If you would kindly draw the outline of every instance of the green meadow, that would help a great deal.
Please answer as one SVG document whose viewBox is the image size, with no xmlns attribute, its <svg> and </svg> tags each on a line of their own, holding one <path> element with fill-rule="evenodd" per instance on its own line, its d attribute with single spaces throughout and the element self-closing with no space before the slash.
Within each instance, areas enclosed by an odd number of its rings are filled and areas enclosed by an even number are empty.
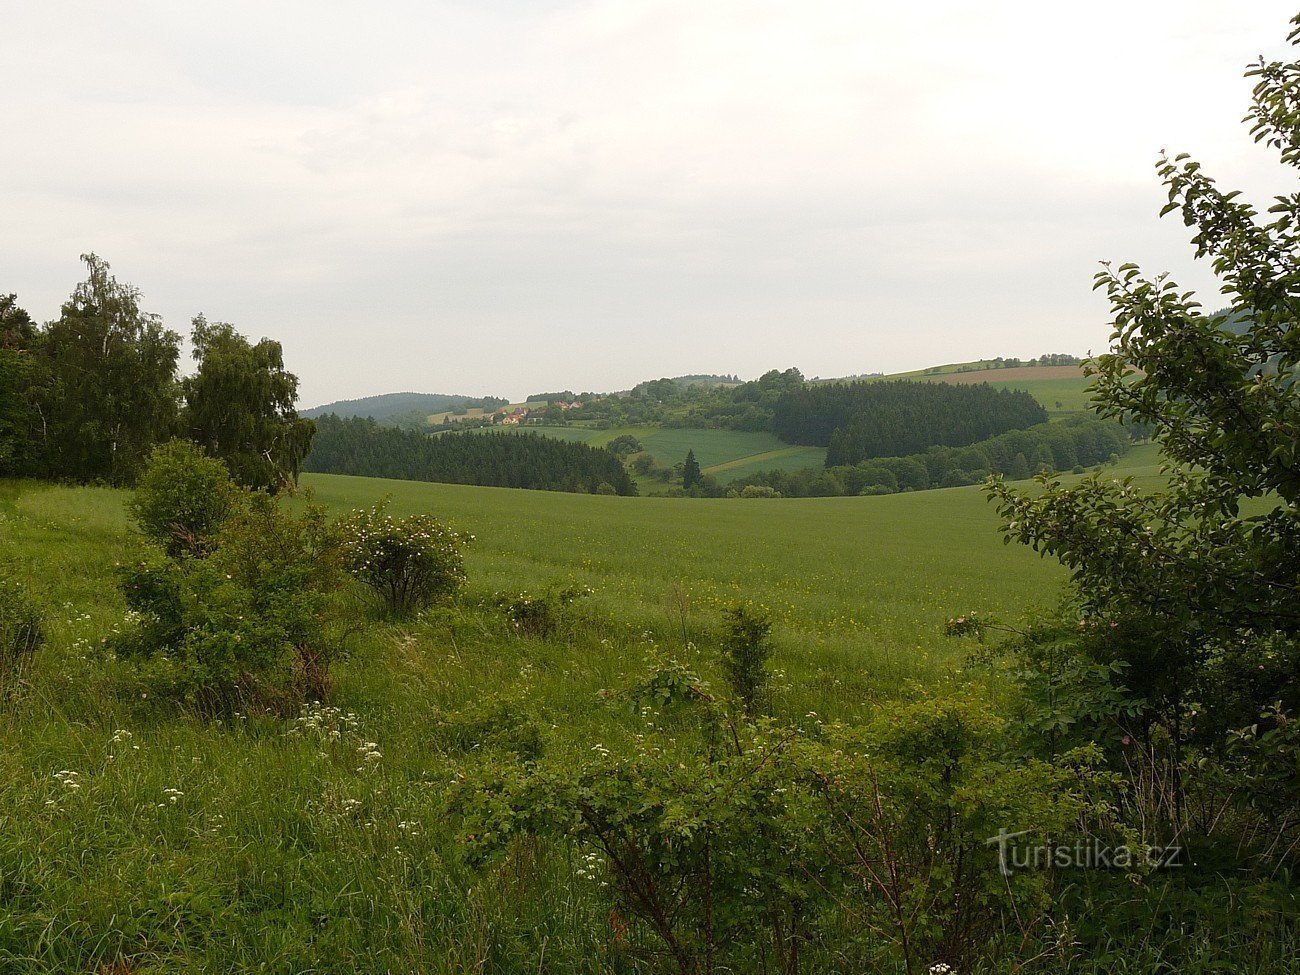
<svg viewBox="0 0 1300 975">
<path fill-rule="evenodd" d="M 826 448 L 789 445 L 771 433 L 697 428 L 626 427 L 601 430 L 585 427 L 536 426 L 523 428 L 548 436 L 603 446 L 622 434 L 636 437 L 656 460 L 669 466 L 682 462 L 692 449 L 705 474 L 711 474 L 723 482 L 767 470 L 793 470 L 810 467 L 824 467 Z M 658 482 L 646 481 L 647 486 L 663 489 Z"/>
<path fill-rule="evenodd" d="M 125 621 L 113 567 L 143 551 L 124 516 L 122 491 L 0 482 L 0 563 L 36 592 L 49 617 L 49 636 L 21 692 L 0 709 L 0 972 L 430 971 L 598 972 L 604 916 L 565 852 L 541 848 L 486 878 L 465 866 L 443 811 L 451 758 L 438 730 L 443 716 L 495 695 L 527 704 L 546 722 L 548 750 L 581 754 L 627 739 L 637 726 L 602 696 L 634 678 L 651 649 L 678 655 L 717 681 L 710 648 L 723 605 L 742 597 L 766 604 L 777 618 L 774 713 L 784 719 L 856 717 L 883 695 L 957 678 L 968 643 L 942 636 L 947 616 L 976 609 L 1012 615 L 1057 599 L 1063 572 L 998 537 L 994 515 L 979 489 L 942 490 L 878 498 L 766 501 L 615 498 L 313 475 L 304 480 L 319 500 L 340 511 L 390 497 L 395 513 L 430 512 L 477 536 L 468 553 L 470 587 L 460 609 L 435 611 L 408 625 L 372 624 L 336 671 L 332 704 L 356 717 L 356 735 L 324 744 L 276 717 L 244 714 L 215 727 L 149 698 L 102 641 Z M 490 608 L 491 595 L 571 582 L 593 588 L 574 625 L 552 639 L 520 638 Z M 355 753 L 368 742 L 383 758 L 362 762 Z"/>
</svg>

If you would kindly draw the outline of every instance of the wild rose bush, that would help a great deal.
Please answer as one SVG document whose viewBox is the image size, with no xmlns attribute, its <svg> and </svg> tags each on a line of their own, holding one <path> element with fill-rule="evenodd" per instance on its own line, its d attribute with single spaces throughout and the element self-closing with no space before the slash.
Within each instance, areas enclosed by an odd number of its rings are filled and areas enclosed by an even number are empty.
<svg viewBox="0 0 1300 975">
<path fill-rule="evenodd" d="M 370 508 L 356 510 L 340 522 L 346 571 L 380 596 L 391 615 L 399 616 L 410 615 L 437 601 L 455 595 L 466 581 L 462 549 L 473 540 L 473 535 L 457 532 L 430 516 L 416 514 L 401 519 L 385 513 L 386 501 Z"/>
</svg>

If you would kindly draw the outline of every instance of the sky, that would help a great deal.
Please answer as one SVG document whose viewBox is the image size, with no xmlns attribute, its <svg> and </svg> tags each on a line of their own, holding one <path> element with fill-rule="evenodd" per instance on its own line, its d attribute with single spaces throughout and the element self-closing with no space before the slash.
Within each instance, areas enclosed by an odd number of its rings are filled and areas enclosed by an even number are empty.
<svg viewBox="0 0 1300 975">
<path fill-rule="evenodd" d="M 1107 301 L 1090 289 L 1100 259 L 1132 260 L 1213 296 L 1213 276 L 1190 258 L 1189 232 L 1176 217 L 1156 219 L 1164 198 L 1153 168 L 1160 149 L 1192 152 L 1219 181 L 1259 201 L 1294 189 L 1292 175 L 1241 124 L 1251 87 L 1241 72 L 1255 57 L 1282 58 L 1292 5 L 1268 0 L 1095 0 L 1091 3 L 792 0 L 446 0 L 94 3 L 6 3 L 0 78 L 0 286 L 39 320 L 52 319 L 83 273 L 77 255 L 94 250 L 179 333 L 197 313 L 282 342 L 304 406 L 397 390 L 509 396 L 556 389 L 613 390 L 658 376 L 711 372 L 750 377 L 794 365 L 810 377 L 896 371 L 984 357 L 1101 351 L 1109 336 Z"/>
</svg>

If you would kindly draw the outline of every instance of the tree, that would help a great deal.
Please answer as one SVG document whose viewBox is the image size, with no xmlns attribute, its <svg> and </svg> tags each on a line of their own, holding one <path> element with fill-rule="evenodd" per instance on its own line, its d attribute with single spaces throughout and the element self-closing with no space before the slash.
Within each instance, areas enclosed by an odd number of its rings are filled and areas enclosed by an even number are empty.
<svg viewBox="0 0 1300 975">
<path fill-rule="evenodd" d="M 164 328 L 159 317 L 139 310 L 140 291 L 111 277 L 109 264 L 93 254 L 81 255 L 89 273 L 87 280 L 79 284 L 40 339 L 47 371 L 35 399 L 41 427 L 41 449 L 44 473 L 84 481 L 100 479 L 116 485 L 133 481 L 152 445 L 165 439 L 175 429 L 177 414 L 177 387 L 174 377 L 179 355 L 180 336 Z"/>
<path fill-rule="evenodd" d="M 1095 475 L 1070 488 L 1049 480 L 1041 495 L 993 485 L 1008 535 L 1068 565 L 1086 613 L 1110 620 L 1102 652 L 1130 658 L 1133 683 L 1177 745 L 1187 733 L 1217 747 L 1228 728 L 1250 725 L 1271 701 L 1292 709 L 1300 705 L 1300 399 L 1295 383 L 1300 351 L 1300 263 L 1297 259 L 1300 193 L 1278 195 L 1263 215 L 1234 192 L 1225 192 L 1187 155 L 1162 156 L 1156 168 L 1169 196 L 1161 214 L 1178 213 L 1193 233 L 1195 256 L 1209 259 L 1231 305 L 1211 314 L 1166 276 L 1147 277 L 1136 264 L 1108 265 L 1096 276 L 1096 287 L 1107 292 L 1114 314 L 1111 350 L 1090 364 L 1094 401 L 1101 414 L 1146 427 L 1170 463 L 1168 489 L 1151 492 Z M 1261 62 L 1246 73 L 1256 80 L 1248 119 L 1254 139 L 1276 150 L 1286 167 L 1300 167 L 1300 62 Z M 1299 17 L 1288 41 L 1300 42 Z"/>
<path fill-rule="evenodd" d="M 614 438 L 607 446 L 609 450 L 618 456 L 625 458 L 628 456 L 642 452 L 644 447 L 640 440 L 629 434 L 623 434 Z"/>
<path fill-rule="evenodd" d="M 701 482 L 703 475 L 699 464 L 696 459 L 692 449 L 688 451 L 684 464 L 682 476 L 684 489 L 689 490 Z"/>
<path fill-rule="evenodd" d="M 296 415 L 298 377 L 285 370 L 281 343 L 265 338 L 253 345 L 226 322 L 209 323 L 201 314 L 193 320 L 192 342 L 199 365 L 195 374 L 182 382 L 185 396 L 184 422 L 188 435 L 210 455 L 224 461 L 236 481 L 249 487 L 274 491 L 287 481 L 296 482 L 304 459 L 311 447 L 315 424 Z"/>
<path fill-rule="evenodd" d="M 35 326 L 27 312 L 17 305 L 15 295 L 0 296 L 0 474 L 25 474 L 31 461 L 31 437 L 35 422 L 35 413 L 31 395 L 39 365 L 33 349 L 36 338 Z"/>
</svg>

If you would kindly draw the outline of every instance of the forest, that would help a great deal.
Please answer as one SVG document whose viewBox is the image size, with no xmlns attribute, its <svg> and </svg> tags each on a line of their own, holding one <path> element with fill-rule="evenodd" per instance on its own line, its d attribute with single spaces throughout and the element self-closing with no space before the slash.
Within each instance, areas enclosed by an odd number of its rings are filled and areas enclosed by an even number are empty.
<svg viewBox="0 0 1300 975">
<path fill-rule="evenodd" d="M 266 338 L 252 344 L 230 324 L 194 317 L 190 339 L 197 368 L 191 376 L 179 375 L 181 335 L 165 327 L 159 317 L 141 310 L 139 289 L 116 280 L 105 261 L 91 253 L 82 257 L 88 272 L 53 321 L 38 326 L 12 295 L 0 296 L 0 475 L 34 477 L 82 483 L 133 484 L 154 447 L 174 437 L 192 440 L 225 463 L 240 484 L 274 491 L 294 482 L 311 447 L 313 425 L 296 413 L 298 378 L 285 369 L 280 343 Z"/>
<path fill-rule="evenodd" d="M 886 494 L 901 491 L 980 484 L 991 475 L 1005 476 L 1008 480 L 1022 480 L 1036 474 L 1069 471 L 1083 473 L 1083 469 L 1114 461 L 1126 453 L 1134 441 L 1129 432 L 1117 422 L 1086 415 L 1011 431 L 961 447 L 937 446 L 911 455 L 873 458 L 851 465 L 830 465 L 824 470 L 770 471 L 733 481 L 729 488 L 745 497 L 745 488 L 765 487 L 784 497 L 822 497 L 867 494 Z"/>
<path fill-rule="evenodd" d="M 304 469 L 319 473 L 340 473 L 399 479 L 558 491 L 636 495 L 636 487 L 618 457 L 611 452 L 583 444 L 530 434 L 491 432 L 452 432 L 436 435 L 381 426 L 369 418 L 342 419 L 329 413 L 316 419 L 316 437 Z"/>
</svg>

